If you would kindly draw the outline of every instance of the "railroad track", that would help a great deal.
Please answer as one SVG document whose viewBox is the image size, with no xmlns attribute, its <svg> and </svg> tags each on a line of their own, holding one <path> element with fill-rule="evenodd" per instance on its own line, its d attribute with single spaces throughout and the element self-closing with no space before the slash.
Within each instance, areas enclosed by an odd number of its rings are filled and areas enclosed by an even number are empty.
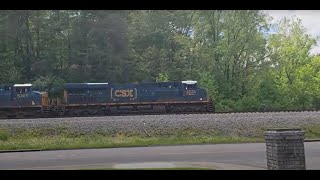
<svg viewBox="0 0 320 180">
<path fill-rule="evenodd" d="M 216 112 L 179 112 L 169 113 L 153 112 L 143 113 L 139 112 L 121 113 L 116 113 L 105 115 L 82 115 L 72 116 L 68 115 L 62 116 L 39 117 L 33 117 L 15 118 L 0 118 L 0 120 L 3 119 L 2 120 L 6 119 L 6 120 L 10 119 L 14 120 L 15 119 L 40 119 L 47 118 L 45 119 L 56 118 L 61 118 L 80 117 L 95 117 L 114 116 L 132 116 L 151 115 L 181 115 L 200 114 L 246 114 L 271 113 L 290 113 L 294 112 L 298 113 L 309 112 L 319 112 L 320 110 L 287 110 L 283 111 L 254 111 L 236 112 L 238 111 L 230 112 L 224 112 L 220 111 Z"/>
</svg>

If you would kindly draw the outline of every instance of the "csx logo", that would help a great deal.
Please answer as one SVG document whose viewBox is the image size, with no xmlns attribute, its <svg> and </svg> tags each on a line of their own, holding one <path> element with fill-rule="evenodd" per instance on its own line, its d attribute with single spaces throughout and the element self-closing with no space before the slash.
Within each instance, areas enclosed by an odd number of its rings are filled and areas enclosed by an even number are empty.
<svg viewBox="0 0 320 180">
<path fill-rule="evenodd" d="M 116 90 L 115 92 L 115 96 L 118 97 L 134 97 L 133 92 L 133 90 L 129 89 L 125 90 Z"/>
</svg>

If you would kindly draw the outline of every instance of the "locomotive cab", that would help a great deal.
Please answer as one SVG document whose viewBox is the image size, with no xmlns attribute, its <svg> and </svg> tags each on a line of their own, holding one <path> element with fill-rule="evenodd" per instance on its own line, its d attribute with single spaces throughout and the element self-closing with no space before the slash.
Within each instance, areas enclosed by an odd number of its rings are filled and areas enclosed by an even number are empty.
<svg viewBox="0 0 320 180">
<path fill-rule="evenodd" d="M 193 101 L 207 101 L 207 99 L 208 99 L 206 90 L 204 89 L 199 88 L 197 84 L 197 81 L 192 81 L 188 80 L 190 81 L 182 81 L 182 86 L 183 96 L 184 96 L 186 100 Z"/>
<path fill-rule="evenodd" d="M 196 94 L 197 88 L 197 81 L 182 81 L 183 87 L 183 92 L 184 96 L 192 96 Z"/>
<path fill-rule="evenodd" d="M 41 93 L 37 91 L 33 91 L 32 88 L 32 84 L 16 84 L 13 86 L 12 93 L 12 98 L 15 103 L 19 106 L 30 106 L 41 105 Z"/>
</svg>

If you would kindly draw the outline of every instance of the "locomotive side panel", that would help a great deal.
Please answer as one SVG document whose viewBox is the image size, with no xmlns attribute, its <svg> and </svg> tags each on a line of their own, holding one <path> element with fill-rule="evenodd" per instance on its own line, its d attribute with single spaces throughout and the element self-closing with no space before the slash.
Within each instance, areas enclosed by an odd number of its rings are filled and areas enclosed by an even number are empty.
<svg viewBox="0 0 320 180">
<path fill-rule="evenodd" d="M 68 83 L 66 84 L 65 85 L 65 91 L 64 102 L 68 105 L 86 104 L 87 104 L 87 85 L 83 83 Z"/>
<path fill-rule="evenodd" d="M 109 84 L 107 83 L 87 83 L 88 85 L 88 94 L 87 96 L 88 100 L 88 104 L 95 104 L 100 105 L 98 104 L 103 104 L 107 103 L 109 97 L 110 89 Z"/>
<path fill-rule="evenodd" d="M 0 107 L 3 107 L 8 106 L 12 104 L 12 85 L 0 85 Z"/>
<path fill-rule="evenodd" d="M 124 84 L 118 85 L 120 84 L 115 84 L 111 86 L 110 87 L 110 102 L 113 103 L 128 103 L 139 102 L 138 95 L 138 85 L 134 84 Z"/>
<path fill-rule="evenodd" d="M 173 102 L 179 102 L 183 101 L 182 93 L 181 88 L 181 84 L 177 82 L 160 82 L 162 83 L 157 83 L 157 87 L 155 89 L 155 97 L 157 102 L 164 102 L 168 103 Z"/>
</svg>

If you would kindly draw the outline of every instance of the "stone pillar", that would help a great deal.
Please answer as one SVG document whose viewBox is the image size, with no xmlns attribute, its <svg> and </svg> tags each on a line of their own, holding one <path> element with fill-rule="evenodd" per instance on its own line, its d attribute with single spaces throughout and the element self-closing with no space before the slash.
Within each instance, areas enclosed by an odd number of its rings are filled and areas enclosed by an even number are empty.
<svg viewBox="0 0 320 180">
<path fill-rule="evenodd" d="M 306 168 L 305 160 L 304 145 L 304 132 L 300 129 L 268 129 L 264 134 L 266 143 L 266 147 L 267 163 L 268 170 L 305 170 Z"/>
</svg>

